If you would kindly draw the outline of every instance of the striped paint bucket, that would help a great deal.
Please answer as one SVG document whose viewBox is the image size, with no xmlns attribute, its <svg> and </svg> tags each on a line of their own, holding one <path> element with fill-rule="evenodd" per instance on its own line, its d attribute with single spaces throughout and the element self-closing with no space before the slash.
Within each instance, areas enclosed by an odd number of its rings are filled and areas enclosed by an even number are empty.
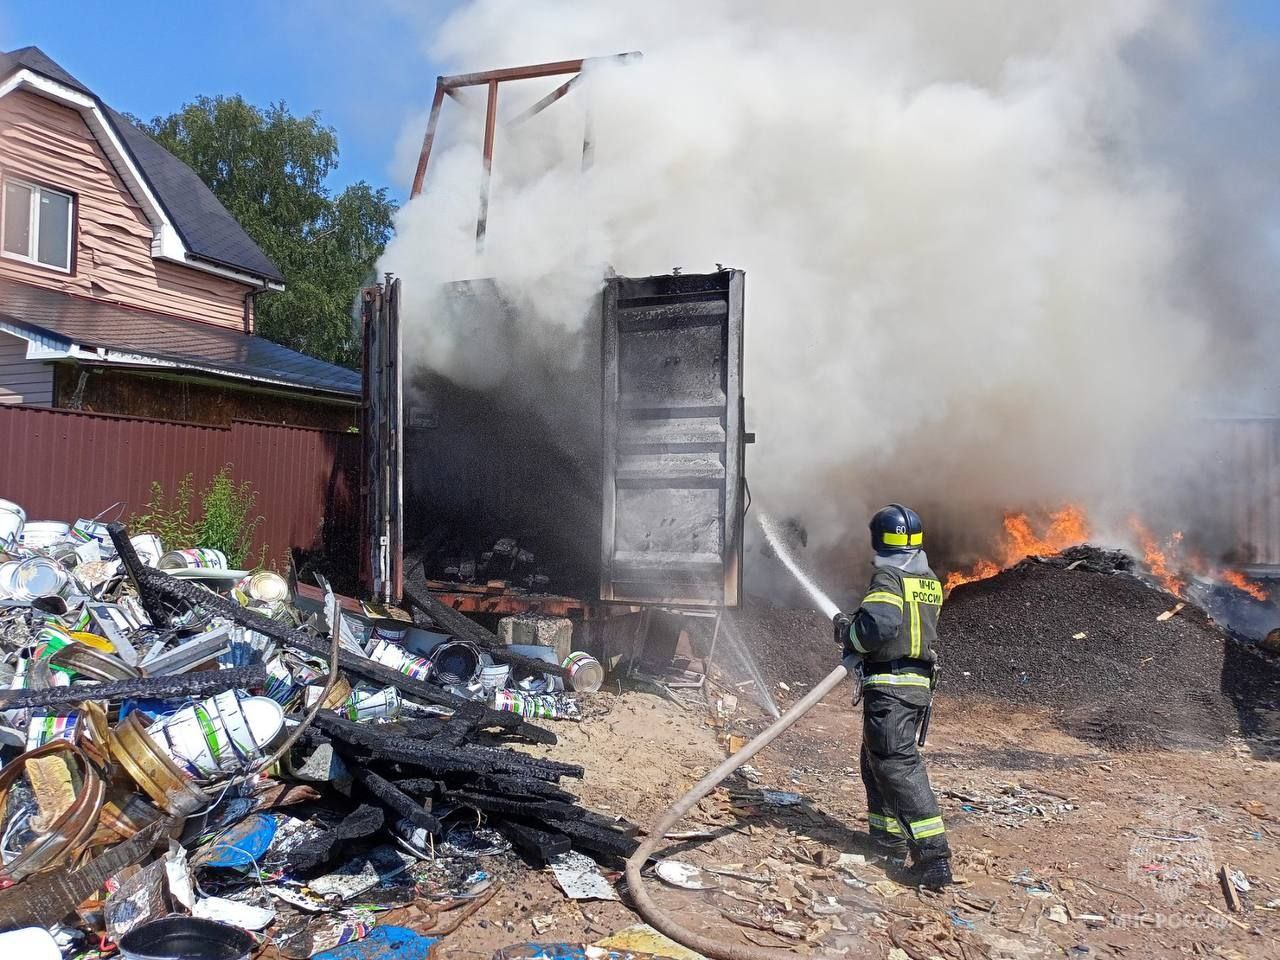
<svg viewBox="0 0 1280 960">
<path fill-rule="evenodd" d="M 159 570 L 201 569 L 224 570 L 228 569 L 227 557 L 221 551 L 211 548 L 191 548 L 171 551 L 161 557 L 158 564 Z"/>
</svg>

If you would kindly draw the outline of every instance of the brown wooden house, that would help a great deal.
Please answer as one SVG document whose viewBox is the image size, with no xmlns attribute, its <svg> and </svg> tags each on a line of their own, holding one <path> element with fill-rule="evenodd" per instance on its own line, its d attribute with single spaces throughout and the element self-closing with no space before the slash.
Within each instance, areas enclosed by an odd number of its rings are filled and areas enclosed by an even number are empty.
<svg viewBox="0 0 1280 960">
<path fill-rule="evenodd" d="M 284 277 L 190 168 L 159 146 L 36 47 L 0 53 L 0 402 L 216 423 L 247 419 L 342 429 L 357 423 L 361 378 L 352 371 L 298 353 L 254 335 L 255 296 L 265 291 L 283 289 Z"/>
</svg>

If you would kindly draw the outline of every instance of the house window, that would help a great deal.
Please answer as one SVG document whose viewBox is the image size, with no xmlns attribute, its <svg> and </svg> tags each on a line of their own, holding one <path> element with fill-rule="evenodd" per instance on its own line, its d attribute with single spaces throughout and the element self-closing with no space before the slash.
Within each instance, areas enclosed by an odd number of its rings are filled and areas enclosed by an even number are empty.
<svg viewBox="0 0 1280 960">
<path fill-rule="evenodd" d="M 45 187 L 7 178 L 4 184 L 2 250 L 5 257 L 26 261 L 69 272 L 71 264 L 73 197 Z"/>
</svg>

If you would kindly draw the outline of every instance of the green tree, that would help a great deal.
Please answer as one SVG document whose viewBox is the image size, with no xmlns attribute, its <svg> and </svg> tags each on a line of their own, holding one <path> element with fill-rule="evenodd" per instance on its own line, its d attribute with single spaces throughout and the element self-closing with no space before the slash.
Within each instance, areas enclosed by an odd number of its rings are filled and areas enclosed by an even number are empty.
<svg viewBox="0 0 1280 960">
<path fill-rule="evenodd" d="M 339 151 L 335 130 L 320 123 L 318 113 L 296 118 L 282 102 L 262 109 L 238 97 L 200 97 L 172 115 L 136 124 L 195 171 L 285 276 L 285 292 L 268 292 L 258 297 L 257 332 L 274 341 L 325 360 L 352 365 L 359 356 L 359 341 L 351 316 L 358 287 L 375 279 L 373 268 L 391 235 L 395 203 L 388 198 L 386 188 L 374 188 L 362 180 L 333 195 L 326 186 L 327 178 L 337 168 Z"/>
</svg>

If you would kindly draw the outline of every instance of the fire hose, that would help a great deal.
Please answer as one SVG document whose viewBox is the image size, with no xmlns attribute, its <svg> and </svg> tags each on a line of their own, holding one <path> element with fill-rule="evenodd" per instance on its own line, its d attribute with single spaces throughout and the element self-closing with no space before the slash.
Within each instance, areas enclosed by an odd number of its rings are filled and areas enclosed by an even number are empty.
<svg viewBox="0 0 1280 960">
<path fill-rule="evenodd" d="M 794 960 L 796 954 L 789 951 L 732 944 L 689 930 L 662 911 L 644 889 L 641 870 L 665 839 L 672 828 L 725 779 L 793 725 L 850 674 L 850 668 L 843 663 L 832 671 L 806 695 L 764 731 L 714 769 L 666 811 L 626 863 L 625 872 L 628 891 L 636 909 L 643 919 L 666 936 L 690 949 L 716 960 Z"/>
</svg>

